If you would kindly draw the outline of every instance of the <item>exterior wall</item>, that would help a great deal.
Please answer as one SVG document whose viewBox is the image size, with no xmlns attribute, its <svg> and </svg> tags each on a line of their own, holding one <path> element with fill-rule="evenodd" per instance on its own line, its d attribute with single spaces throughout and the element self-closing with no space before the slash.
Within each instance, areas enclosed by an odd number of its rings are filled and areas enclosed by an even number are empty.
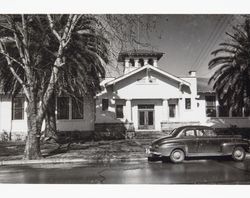
<svg viewBox="0 0 250 198">
<path fill-rule="evenodd" d="M 26 138 L 27 128 L 27 117 L 25 112 L 24 115 L 24 119 L 22 120 L 12 120 L 12 100 L 9 96 L 5 95 L 0 95 L 1 100 L 0 105 L 0 134 L 4 134 L 4 133 L 9 137 L 7 138 L 15 141 L 18 140 L 23 140 Z M 28 105 L 26 104 L 28 103 L 24 102 L 24 108 Z"/>
<path fill-rule="evenodd" d="M 12 99 L 9 97 L 5 95 L 1 95 L 0 114 L 0 131 L 3 132 L 3 131 L 10 132 L 26 132 L 27 130 L 27 117 L 25 112 L 24 114 L 24 119 L 22 120 L 12 120 Z M 24 108 L 27 106 L 26 101 L 24 104 Z"/>
<path fill-rule="evenodd" d="M 25 111 L 24 112 L 24 119 L 22 120 L 12 120 L 12 99 L 9 97 L 5 95 L 0 95 L 0 135 L 4 134 L 4 133 L 8 135 L 8 139 L 10 136 L 12 141 L 21 140 L 25 140 L 27 133 L 27 115 Z M 87 132 L 94 131 L 95 115 L 95 102 L 93 97 L 89 96 L 90 97 L 84 98 L 84 117 L 83 119 L 79 119 L 57 120 L 57 129 L 60 131 L 85 131 Z M 24 105 L 24 109 L 26 109 L 27 104 L 25 100 Z M 44 122 L 41 130 L 44 130 L 45 126 Z M 70 116 L 71 114 L 71 101 L 70 103 Z"/>
<path fill-rule="evenodd" d="M 210 95 L 208 94 L 203 94 L 201 93 L 198 100 L 197 100 L 200 105 L 197 112 L 197 118 L 199 118 L 200 122 L 205 125 L 211 126 L 215 128 L 226 128 L 234 126 L 236 126 L 240 128 L 250 128 L 250 117 L 230 117 L 232 116 L 226 117 L 218 117 L 218 113 L 217 108 L 216 109 L 217 113 L 217 117 L 207 117 L 206 114 L 206 106 L 205 95 Z M 216 107 L 220 104 L 218 102 L 216 99 Z"/>
<path fill-rule="evenodd" d="M 115 91 L 118 98 L 123 98 L 144 99 L 149 99 L 176 98 L 180 98 L 182 93 L 179 90 L 179 83 L 169 78 L 164 77 L 164 76 L 153 71 L 150 72 L 151 77 L 156 79 L 156 83 L 142 83 L 137 81 L 138 79 L 142 79 L 143 78 L 147 79 L 147 75 L 146 70 L 142 70 L 142 71 L 121 81 L 116 84 L 115 83 L 114 91 Z"/>
<path fill-rule="evenodd" d="M 151 70 L 150 73 L 151 78 L 155 80 L 155 83 L 143 82 L 138 82 L 138 79 L 147 79 L 147 71 L 143 70 L 123 80 L 118 82 L 114 85 L 110 86 L 105 90 L 97 96 L 96 107 L 96 123 L 114 123 L 133 122 L 135 129 L 138 129 L 138 104 L 155 104 L 154 110 L 155 130 L 161 130 L 161 122 L 169 122 L 194 121 L 198 118 L 195 117 L 197 109 L 196 99 L 197 95 L 196 90 L 196 78 L 188 78 L 186 81 L 190 83 L 191 87 L 184 86 L 180 90 L 180 83 L 163 75 Z M 124 100 L 123 104 L 124 118 L 120 119 L 116 118 L 115 105 L 118 100 Z M 169 118 L 169 112 L 168 103 L 169 99 L 174 99 L 177 101 L 176 106 L 176 118 Z M 104 98 L 109 99 L 109 106 L 108 110 L 102 111 L 102 99 Z M 192 106 L 190 110 L 185 110 L 185 98 L 191 98 L 191 106 Z"/>
<path fill-rule="evenodd" d="M 63 119 L 57 120 L 57 129 L 60 131 L 92 131 L 94 130 L 95 116 L 95 102 L 93 97 L 89 96 L 88 97 L 84 97 L 84 109 L 83 114 L 84 112 L 83 119 L 72 119 L 71 115 L 72 113 L 72 102 L 70 97 L 69 104 L 69 119 Z"/>
</svg>

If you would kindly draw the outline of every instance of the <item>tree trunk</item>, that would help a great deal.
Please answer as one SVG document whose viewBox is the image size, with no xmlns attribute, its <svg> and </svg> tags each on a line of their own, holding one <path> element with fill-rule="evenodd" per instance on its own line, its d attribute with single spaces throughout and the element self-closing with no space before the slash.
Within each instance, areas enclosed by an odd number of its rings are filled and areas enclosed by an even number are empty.
<svg viewBox="0 0 250 198">
<path fill-rule="evenodd" d="M 24 159 L 30 160 L 33 159 L 38 159 L 42 157 L 40 149 L 40 138 L 42 122 L 42 119 L 38 119 L 37 114 L 37 106 L 36 102 L 32 101 L 28 102 L 28 105 L 26 110 L 27 114 L 27 118 L 28 134 L 27 136 L 25 150 L 24 155 Z"/>
<path fill-rule="evenodd" d="M 55 137 L 56 135 L 56 129 L 57 131 L 56 123 L 55 106 L 55 99 L 54 94 L 53 94 L 49 101 L 47 111 L 46 110 L 45 123 L 46 124 L 45 127 L 46 127 L 45 130 L 45 137 Z"/>
</svg>

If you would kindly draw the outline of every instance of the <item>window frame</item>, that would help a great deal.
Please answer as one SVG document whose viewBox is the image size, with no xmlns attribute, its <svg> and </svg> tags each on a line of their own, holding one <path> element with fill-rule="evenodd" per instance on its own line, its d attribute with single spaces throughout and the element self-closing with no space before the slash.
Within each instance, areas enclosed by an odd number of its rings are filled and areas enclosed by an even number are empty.
<svg viewBox="0 0 250 198">
<path fill-rule="evenodd" d="M 115 110 L 116 114 L 116 118 L 120 119 L 124 118 L 124 105 L 120 104 L 116 104 Z M 118 109 L 120 109 L 117 107 L 121 107 L 120 111 L 121 110 L 123 111 L 119 112 L 120 113 L 122 114 L 118 114 Z"/>
<path fill-rule="evenodd" d="M 56 116 L 57 120 L 70 120 L 70 98 L 66 96 L 59 96 L 58 98 L 57 96 L 56 107 L 57 114 Z M 58 106 L 59 104 L 59 100 L 61 99 L 63 98 L 67 99 L 67 117 L 59 117 L 59 115 L 61 108 L 57 108 L 60 106 Z M 66 107 L 66 105 L 64 104 L 61 106 Z"/>
<path fill-rule="evenodd" d="M 71 119 L 74 120 L 80 120 L 84 119 L 84 98 L 82 97 L 78 97 L 77 99 L 73 98 L 71 98 Z M 75 110 L 74 112 L 74 107 L 75 103 L 77 106 L 76 106 L 78 110 L 80 108 L 82 112 L 81 112 L 77 115 L 80 115 L 80 117 L 74 117 L 75 113 L 74 115 Z M 73 103 L 77 100 L 79 100 L 79 102 Z M 81 106 L 78 108 L 78 107 L 80 104 Z"/>
<path fill-rule="evenodd" d="M 191 108 L 191 98 L 185 98 L 185 108 L 186 110 L 190 110 Z M 189 103 L 189 104 L 188 105 L 188 103 Z"/>
<path fill-rule="evenodd" d="M 102 101 L 102 111 L 107 111 L 109 107 L 109 99 L 105 98 L 103 98 Z M 106 101 L 106 103 L 103 102 Z"/>
<path fill-rule="evenodd" d="M 25 103 L 24 105 L 25 101 L 25 97 L 21 96 L 16 96 L 18 97 L 14 97 L 13 96 L 12 101 L 11 116 L 12 120 L 24 120 L 24 109 L 25 107 L 24 108 Z M 22 106 L 17 108 L 14 106 L 14 101 L 15 99 L 19 99 L 23 100 L 21 102 Z M 16 115 L 15 112 L 17 110 L 21 110 L 21 118 L 16 118 L 15 115 Z"/>
<path fill-rule="evenodd" d="M 206 117 L 213 117 L 211 118 L 217 117 L 216 102 L 216 96 L 212 95 L 208 95 L 210 96 L 205 96 L 205 109 Z M 207 110 L 209 109 L 211 109 L 215 110 L 215 115 L 213 116 L 208 116 Z M 207 98 L 209 97 L 213 97 L 214 99 L 214 101 L 210 101 L 208 102 L 212 102 L 215 103 L 211 105 L 209 104 L 208 106 Z"/>
<path fill-rule="evenodd" d="M 230 117 L 230 108 L 229 107 L 224 105 L 225 106 L 221 105 L 218 105 L 217 108 L 218 113 L 218 117 L 226 118 Z M 222 109 L 225 108 L 224 110 Z M 227 112 L 225 112 L 226 110 Z M 226 113 L 226 115 L 224 114 Z"/>
<path fill-rule="evenodd" d="M 168 104 L 169 110 L 169 118 L 176 118 L 176 104 Z M 171 111 L 170 110 L 171 108 L 169 107 L 174 107 L 174 111 L 172 112 L 174 112 L 174 116 L 171 116 Z"/>
</svg>

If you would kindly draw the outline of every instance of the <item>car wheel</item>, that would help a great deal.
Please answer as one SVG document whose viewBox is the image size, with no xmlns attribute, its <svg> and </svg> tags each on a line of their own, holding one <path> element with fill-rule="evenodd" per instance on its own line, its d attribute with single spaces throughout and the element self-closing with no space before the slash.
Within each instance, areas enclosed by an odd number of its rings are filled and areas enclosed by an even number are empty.
<svg viewBox="0 0 250 198">
<path fill-rule="evenodd" d="M 175 149 L 175 150 L 171 152 L 170 156 L 170 160 L 175 163 L 179 163 L 183 162 L 183 161 L 185 157 L 185 153 L 180 149 Z"/>
<path fill-rule="evenodd" d="M 241 147 L 238 147 L 234 148 L 232 155 L 232 158 L 236 161 L 243 161 L 245 158 L 246 153 L 244 149 Z"/>
</svg>

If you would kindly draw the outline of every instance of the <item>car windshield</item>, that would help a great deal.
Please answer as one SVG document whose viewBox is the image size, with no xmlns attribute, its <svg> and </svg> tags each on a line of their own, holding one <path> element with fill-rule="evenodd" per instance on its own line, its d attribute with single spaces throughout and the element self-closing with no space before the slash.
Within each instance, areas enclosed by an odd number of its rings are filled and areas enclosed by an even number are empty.
<svg viewBox="0 0 250 198">
<path fill-rule="evenodd" d="M 180 128 L 175 128 L 175 129 L 171 131 L 169 135 L 173 136 L 177 136 L 182 129 Z"/>
</svg>

